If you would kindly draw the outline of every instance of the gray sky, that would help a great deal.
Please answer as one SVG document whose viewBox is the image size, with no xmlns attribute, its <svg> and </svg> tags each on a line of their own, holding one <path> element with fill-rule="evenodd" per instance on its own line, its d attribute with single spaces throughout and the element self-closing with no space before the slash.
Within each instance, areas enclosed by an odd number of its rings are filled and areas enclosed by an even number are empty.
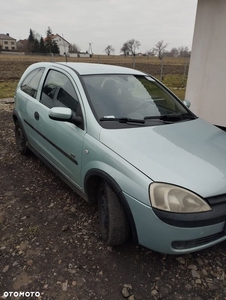
<svg viewBox="0 0 226 300">
<path fill-rule="evenodd" d="M 187 46 L 191 49 L 195 19 L 197 0 L 35 0 L 11 0 L 9 1 L 1 1 L 0 18 L 0 33 L 9 33 L 12 38 L 19 39 L 23 39 L 28 38 L 30 28 L 44 37 L 49 25 L 53 32 L 63 36 L 68 42 L 77 44 L 82 51 L 87 51 L 90 43 L 92 43 L 92 49 L 94 54 L 104 54 L 104 50 L 108 45 L 112 45 L 115 50 L 115 54 L 119 54 L 123 43 L 131 39 L 137 39 L 141 44 L 138 52 L 145 52 L 154 47 L 157 42 L 161 40 L 168 44 L 167 51 L 174 47 Z"/>
</svg>

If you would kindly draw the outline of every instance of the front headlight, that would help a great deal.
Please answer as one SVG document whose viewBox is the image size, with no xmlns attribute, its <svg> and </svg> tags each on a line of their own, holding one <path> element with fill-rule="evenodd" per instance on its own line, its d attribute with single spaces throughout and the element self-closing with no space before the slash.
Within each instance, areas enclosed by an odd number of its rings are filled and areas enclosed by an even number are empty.
<svg viewBox="0 0 226 300">
<path fill-rule="evenodd" d="M 179 213 L 194 213 L 199 212 L 210 211 L 211 209 L 207 202 L 195 194 L 187 190 L 173 185 L 162 183 L 152 183 L 150 186 L 150 199 L 152 206 L 158 209 L 165 211 Z"/>
</svg>

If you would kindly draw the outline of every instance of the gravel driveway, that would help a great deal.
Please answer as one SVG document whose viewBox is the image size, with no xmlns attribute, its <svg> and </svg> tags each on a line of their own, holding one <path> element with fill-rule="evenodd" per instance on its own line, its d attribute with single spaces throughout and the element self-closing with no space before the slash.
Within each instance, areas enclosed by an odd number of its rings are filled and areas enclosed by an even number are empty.
<svg viewBox="0 0 226 300">
<path fill-rule="evenodd" d="M 85 300 L 103 299 L 108 300 L 127 299 L 131 300 L 166 299 L 175 300 L 179 299 L 190 300 L 219 300 L 226 299 L 226 243 L 222 243 L 204 251 L 182 256 L 163 255 L 137 245 L 132 240 L 122 246 L 113 248 L 105 245 L 100 239 L 98 228 L 97 209 L 89 205 L 72 191 L 33 155 L 25 156 L 20 155 L 15 146 L 12 116 L 13 102 L 2 99 L 0 103 L 0 299 Z"/>
</svg>

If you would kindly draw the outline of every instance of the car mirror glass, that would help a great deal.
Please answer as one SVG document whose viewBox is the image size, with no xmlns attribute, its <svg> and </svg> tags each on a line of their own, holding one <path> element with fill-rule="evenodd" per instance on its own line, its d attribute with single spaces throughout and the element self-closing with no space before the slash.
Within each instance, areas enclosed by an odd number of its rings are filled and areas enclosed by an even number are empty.
<svg viewBox="0 0 226 300">
<path fill-rule="evenodd" d="M 183 104 L 188 108 L 190 108 L 191 104 L 191 102 L 190 101 L 185 99 L 184 101 L 183 99 Z"/>
</svg>

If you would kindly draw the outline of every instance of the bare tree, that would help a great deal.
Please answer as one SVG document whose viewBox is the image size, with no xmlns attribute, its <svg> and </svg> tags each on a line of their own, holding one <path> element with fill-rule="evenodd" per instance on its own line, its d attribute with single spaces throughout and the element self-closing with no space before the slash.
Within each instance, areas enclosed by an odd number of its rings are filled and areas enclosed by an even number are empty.
<svg viewBox="0 0 226 300">
<path fill-rule="evenodd" d="M 136 51 L 139 47 L 141 45 L 140 42 L 134 39 L 130 39 L 132 40 L 129 40 L 123 44 L 122 49 L 121 47 L 120 52 L 124 52 L 122 53 L 126 56 L 130 54 L 131 52 L 131 55 L 135 56 L 136 55 Z"/>
<path fill-rule="evenodd" d="M 134 57 L 136 54 L 136 50 L 139 49 L 140 45 L 141 45 L 140 42 L 134 39 L 132 39 L 127 42 L 129 49 L 129 50 Z"/>
<path fill-rule="evenodd" d="M 172 57 L 178 57 L 179 53 L 178 49 L 174 47 L 174 49 L 173 47 L 169 53 L 168 51 L 169 56 Z"/>
<path fill-rule="evenodd" d="M 129 51 L 130 53 L 128 42 L 125 42 L 120 50 L 120 52 L 122 52 L 125 56 L 129 55 Z"/>
<path fill-rule="evenodd" d="M 154 53 L 157 55 L 160 60 L 161 60 L 164 54 L 164 52 L 168 44 L 164 44 L 164 41 L 162 40 L 158 42 L 153 49 Z"/>
<path fill-rule="evenodd" d="M 104 52 L 105 51 L 107 55 L 110 55 L 112 52 L 114 55 L 115 49 L 111 46 L 113 45 L 109 45 L 105 48 Z"/>
<path fill-rule="evenodd" d="M 171 57 L 190 57 L 191 52 L 188 47 L 180 46 L 182 47 L 175 48 L 175 47 L 170 50 L 171 51 L 166 51 L 164 52 L 164 56 Z"/>
<path fill-rule="evenodd" d="M 183 57 L 190 57 L 190 53 L 192 52 L 190 52 L 188 47 L 186 45 L 185 47 L 183 46 L 181 47 L 179 47 L 178 50 L 178 56 Z"/>
<path fill-rule="evenodd" d="M 153 49 L 150 49 L 150 50 L 146 52 L 146 54 L 148 57 L 153 56 L 155 55 L 155 51 L 154 53 Z"/>
<path fill-rule="evenodd" d="M 69 52 L 72 53 L 77 53 L 81 50 L 79 46 L 75 44 L 70 44 Z"/>
</svg>

